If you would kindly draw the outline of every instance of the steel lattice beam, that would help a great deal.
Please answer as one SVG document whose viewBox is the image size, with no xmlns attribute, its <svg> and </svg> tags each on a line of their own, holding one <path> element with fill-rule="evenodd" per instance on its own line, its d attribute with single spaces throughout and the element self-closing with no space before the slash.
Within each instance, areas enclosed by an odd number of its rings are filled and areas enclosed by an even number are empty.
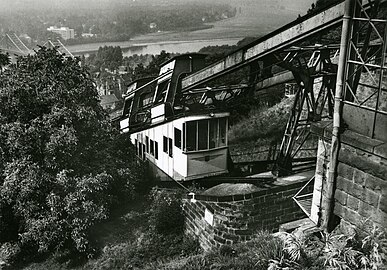
<svg viewBox="0 0 387 270">
<path fill-rule="evenodd" d="M 280 62 L 281 66 L 291 71 L 300 89 L 296 93 L 294 102 L 281 144 L 279 154 L 273 172 L 278 175 L 287 175 L 292 173 L 292 161 L 296 155 L 310 136 L 310 125 L 312 122 L 319 121 L 325 116 L 331 117 L 333 113 L 333 96 L 336 72 L 337 67 L 331 61 L 330 49 L 326 49 L 313 52 L 308 61 L 305 58 L 303 62 L 296 52 L 292 55 L 287 54 L 284 61 Z M 321 77 L 321 88 L 315 89 L 315 77 Z M 325 109 L 327 115 L 323 115 Z"/>
<path fill-rule="evenodd" d="M 385 140 L 387 137 L 383 128 L 378 126 L 385 125 L 382 119 L 386 119 L 387 115 L 387 67 L 386 63 L 387 59 L 387 19 L 383 16 L 379 16 L 381 0 L 371 1 L 372 9 L 364 9 L 360 0 L 354 0 L 353 15 L 350 22 L 351 29 L 347 43 L 348 53 L 345 63 L 344 98 L 344 110 L 343 117 L 350 129 L 355 129 L 359 132 L 372 138 Z M 371 126 L 366 128 L 355 124 L 359 119 L 354 119 L 350 114 L 361 117 L 365 115 L 367 122 L 372 122 Z"/>
<path fill-rule="evenodd" d="M 13 54 L 20 55 L 26 55 L 31 53 L 31 51 L 20 39 L 15 33 L 11 33 L 13 34 L 6 34 L 0 41 L 0 50 Z"/>
</svg>

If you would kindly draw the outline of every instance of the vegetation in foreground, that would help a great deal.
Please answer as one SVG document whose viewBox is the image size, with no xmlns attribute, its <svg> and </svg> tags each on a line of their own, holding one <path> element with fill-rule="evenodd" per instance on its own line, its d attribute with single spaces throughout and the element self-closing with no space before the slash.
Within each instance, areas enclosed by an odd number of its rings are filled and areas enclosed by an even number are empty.
<svg viewBox="0 0 387 270">
<path fill-rule="evenodd" d="M 368 228 L 364 232 L 364 228 L 349 234 L 336 231 L 330 234 L 325 234 L 306 236 L 302 234 L 295 234 L 281 233 L 275 236 L 265 232 L 258 233 L 256 237 L 251 241 L 233 246 L 223 246 L 210 252 L 191 256 L 183 259 L 171 261 L 164 263 L 153 263 L 148 265 L 144 269 L 148 270 L 152 269 L 175 270 L 219 270 L 223 269 L 232 270 L 302 270 L 319 270 L 323 269 L 340 270 L 365 270 L 369 269 L 378 270 L 386 269 L 387 257 L 387 244 L 386 231 L 374 227 Z"/>
<path fill-rule="evenodd" d="M 273 235 L 267 232 L 258 232 L 251 241 L 230 246 L 226 245 L 207 252 L 200 251 L 197 240 L 184 235 L 184 223 L 180 194 L 154 189 L 150 194 L 150 205 L 144 206 L 150 211 L 144 211 L 140 208 L 123 216 L 122 232 L 129 230 L 135 233 L 130 237 L 125 236 L 105 244 L 100 255 L 85 264 L 72 269 L 130 269 L 159 270 L 283 270 L 318 270 L 322 269 L 341 270 L 384 270 L 387 260 L 387 232 L 365 222 L 363 227 L 350 232 L 342 232 L 338 229 L 330 234 L 319 233 L 307 236 L 301 233 L 280 233 Z M 68 265 L 61 263 L 58 257 L 53 257 L 43 263 L 30 265 L 27 270 L 56 269 L 68 269 Z"/>
<path fill-rule="evenodd" d="M 94 256 L 83 261 L 76 261 L 77 258 L 68 256 L 65 252 L 56 252 L 40 261 L 36 261 L 22 269 L 29 270 L 62 269 L 78 269 L 76 270 L 91 269 L 99 270 L 106 269 L 144 269 L 149 265 L 157 263 L 162 264 L 167 262 L 181 259 L 189 256 L 198 254 L 199 250 L 199 246 L 197 240 L 183 234 L 184 222 L 181 204 L 181 194 L 162 191 L 156 189 L 152 189 L 148 197 L 138 200 L 134 203 L 106 222 L 100 224 L 94 228 L 93 238 L 98 241 L 98 252 Z"/>
<path fill-rule="evenodd" d="M 113 209 L 120 205 L 128 203 L 144 191 L 146 184 L 141 166 L 136 162 L 133 147 L 128 136 L 121 136 L 117 130 L 111 126 L 106 113 L 99 104 L 99 98 L 93 82 L 86 69 L 80 66 L 77 59 L 65 58 L 54 50 L 41 48 L 34 56 L 18 57 L 17 63 L 9 66 L 0 74 L 0 230 L 1 260 L 7 264 L 22 264 L 54 252 L 67 252 L 73 256 L 83 258 L 93 256 L 97 251 L 93 242 L 92 233 L 96 226 L 109 218 Z"/>
</svg>

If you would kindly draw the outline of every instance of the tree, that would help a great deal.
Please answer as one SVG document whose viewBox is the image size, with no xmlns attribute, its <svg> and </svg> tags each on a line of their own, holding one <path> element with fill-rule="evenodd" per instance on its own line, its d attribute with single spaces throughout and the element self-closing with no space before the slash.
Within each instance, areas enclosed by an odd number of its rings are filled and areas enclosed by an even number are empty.
<svg viewBox="0 0 387 270">
<path fill-rule="evenodd" d="M 133 76 L 133 80 L 146 77 L 158 76 L 161 65 L 172 57 L 172 55 L 164 50 L 162 50 L 159 55 L 152 55 L 152 59 L 146 67 L 141 63 L 134 69 Z"/>
<path fill-rule="evenodd" d="M 9 55 L 8 53 L 5 54 L 0 51 L 0 72 L 2 72 L 2 68 L 10 64 L 10 60 Z"/>
<path fill-rule="evenodd" d="M 106 68 L 110 69 L 112 71 L 117 68 L 121 65 L 123 60 L 123 56 L 121 48 L 118 46 L 115 47 L 111 46 L 106 46 L 102 47 L 99 47 L 99 48 L 97 53 L 93 59 L 89 60 L 91 64 L 96 66 L 99 70 Z M 93 60 L 92 62 L 90 61 Z"/>
<path fill-rule="evenodd" d="M 0 244 L 9 241 L 16 242 L 23 250 L 28 249 L 43 252 L 64 248 L 88 254 L 92 251 L 89 234 L 93 226 L 107 218 L 113 206 L 129 200 L 139 186 L 142 172 L 134 159 L 133 149 L 128 136 L 122 136 L 110 125 L 105 112 L 100 105 L 97 91 L 85 67 L 79 66 L 79 59 L 65 58 L 52 49 L 41 48 L 36 54 L 18 58 L 17 63 L 10 66 L 0 77 Z"/>
</svg>

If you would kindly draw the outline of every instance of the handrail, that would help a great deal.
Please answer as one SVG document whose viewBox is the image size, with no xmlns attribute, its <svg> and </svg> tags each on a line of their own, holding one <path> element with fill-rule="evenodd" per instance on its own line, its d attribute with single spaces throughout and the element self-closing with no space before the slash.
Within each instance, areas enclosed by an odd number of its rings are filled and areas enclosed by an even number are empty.
<svg viewBox="0 0 387 270">
<path fill-rule="evenodd" d="M 313 193 L 303 194 L 305 195 L 299 195 L 313 180 L 314 182 L 315 176 L 312 176 L 308 181 L 292 198 L 294 201 L 308 217 L 311 217 L 311 210 L 309 211 L 308 212 L 306 208 L 305 210 L 303 206 L 298 200 L 300 199 L 312 196 L 313 199 Z"/>
</svg>

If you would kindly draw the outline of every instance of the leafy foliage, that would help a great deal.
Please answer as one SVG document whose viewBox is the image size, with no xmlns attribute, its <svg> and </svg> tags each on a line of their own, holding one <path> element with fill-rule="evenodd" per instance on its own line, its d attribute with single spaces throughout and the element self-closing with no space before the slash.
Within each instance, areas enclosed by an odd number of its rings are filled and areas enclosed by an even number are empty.
<svg viewBox="0 0 387 270">
<path fill-rule="evenodd" d="M 1 72 L 3 67 L 4 67 L 10 64 L 10 61 L 8 53 L 6 54 L 5 54 L 0 51 L 0 74 Z"/>
<path fill-rule="evenodd" d="M 208 55 L 205 60 L 206 61 L 206 65 L 209 65 L 214 63 L 225 58 L 225 56 L 238 49 L 256 40 L 256 37 L 247 37 L 237 42 L 239 43 L 235 44 L 237 45 L 225 45 L 217 46 L 219 45 L 213 46 L 207 46 L 200 49 L 199 53 L 209 54 Z"/>
<path fill-rule="evenodd" d="M 108 218 L 112 207 L 133 198 L 135 191 L 141 189 L 141 181 L 143 173 L 134 160 L 133 150 L 128 136 L 123 137 L 111 127 L 106 114 L 100 106 L 96 89 L 85 68 L 80 66 L 77 59 L 65 58 L 54 50 L 41 48 L 34 56 L 18 57 L 17 63 L 11 66 L 1 75 L 0 82 L 0 221 L 0 243 L 11 242 L 18 243 L 22 250 L 35 250 L 40 253 L 60 249 L 67 249 L 86 254 L 94 253 L 90 239 L 90 231 L 95 225 Z"/>
<path fill-rule="evenodd" d="M 99 47 L 99 48 L 96 54 L 92 54 L 90 55 L 90 59 L 88 59 L 88 63 L 89 62 L 95 66 L 97 70 L 102 70 L 106 68 L 111 69 L 109 70 L 113 71 L 119 67 L 122 63 L 123 59 L 123 54 L 121 48 L 118 46 L 115 47 L 111 46 L 105 46 L 103 47 Z"/>
<path fill-rule="evenodd" d="M 387 239 L 386 231 L 371 224 L 371 227 L 366 230 L 359 228 L 351 234 L 336 232 L 322 234 L 321 239 L 301 234 L 296 235 L 284 233 L 281 238 L 284 244 L 283 249 L 284 252 L 280 259 L 275 259 L 270 262 L 269 269 L 286 269 L 290 270 L 307 269 L 331 269 L 339 270 L 370 269 L 377 270 L 386 269 Z"/>
<path fill-rule="evenodd" d="M 174 56 L 170 53 L 165 52 L 167 51 L 162 50 L 159 55 L 152 55 L 149 63 L 147 66 L 143 66 L 141 63 L 133 70 L 132 77 L 133 80 L 146 77 L 157 76 L 159 75 L 160 66 L 165 62 Z"/>
<path fill-rule="evenodd" d="M 194 270 L 209 269 L 223 269 L 248 270 L 252 269 L 273 270 L 311 270 L 330 269 L 341 270 L 345 269 L 358 270 L 369 270 L 367 269 L 380 270 L 385 269 L 386 261 L 385 259 L 387 238 L 384 230 L 372 226 L 369 230 L 360 232 L 360 230 L 354 234 L 343 234 L 338 231 L 331 234 L 327 234 L 320 238 L 313 235 L 306 236 L 301 233 L 292 234 L 288 233 L 281 233 L 275 236 L 266 232 L 259 232 L 254 239 L 247 242 L 231 246 L 223 246 L 220 248 L 215 248 L 209 252 L 201 254 L 196 254 L 187 258 L 176 258 L 172 261 L 162 261 L 152 264 L 150 268 L 145 269 Z"/>
<path fill-rule="evenodd" d="M 93 262 L 89 262 L 85 268 L 100 269 L 158 269 L 159 265 L 166 261 L 181 258 L 185 258 L 198 252 L 198 244 L 197 240 L 185 235 L 183 231 L 184 222 L 181 209 L 181 194 L 163 190 L 154 189 L 150 192 L 149 203 L 146 207 L 147 210 L 127 215 L 127 223 L 126 228 L 133 226 L 133 223 L 137 223 L 136 229 L 132 228 L 135 232 L 136 237 L 133 239 L 123 239 L 120 242 L 107 245 L 103 248 L 103 252 L 99 258 Z"/>
<path fill-rule="evenodd" d="M 174 193 L 166 191 L 161 190 L 153 189 L 150 195 L 152 202 L 150 213 L 150 223 L 153 229 L 157 233 L 162 234 L 179 233 L 183 232 L 184 224 L 184 218 L 181 203 L 181 193 Z"/>
</svg>

